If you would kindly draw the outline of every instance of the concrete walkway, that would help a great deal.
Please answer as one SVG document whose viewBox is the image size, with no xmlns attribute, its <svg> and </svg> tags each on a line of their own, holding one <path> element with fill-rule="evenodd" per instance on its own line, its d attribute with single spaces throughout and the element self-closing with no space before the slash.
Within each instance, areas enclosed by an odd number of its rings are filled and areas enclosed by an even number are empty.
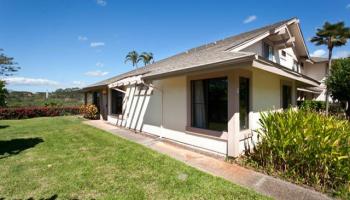
<svg viewBox="0 0 350 200">
<path fill-rule="evenodd" d="M 124 129 L 122 129 L 99 120 L 94 121 L 84 121 L 84 123 L 106 131 L 121 137 L 143 145 L 156 151 L 167 155 L 185 163 L 202 171 L 204 171 L 215 176 L 221 177 L 231 182 L 254 190 L 258 192 L 274 198 L 274 199 L 293 200 L 299 199 L 315 200 L 332 199 L 320 193 L 291 183 L 244 168 L 235 164 L 231 164 L 219 159 L 190 150 L 188 148 L 173 144 L 172 143 L 156 137 L 147 136 L 143 134 L 137 134 L 131 131 Z"/>
</svg>

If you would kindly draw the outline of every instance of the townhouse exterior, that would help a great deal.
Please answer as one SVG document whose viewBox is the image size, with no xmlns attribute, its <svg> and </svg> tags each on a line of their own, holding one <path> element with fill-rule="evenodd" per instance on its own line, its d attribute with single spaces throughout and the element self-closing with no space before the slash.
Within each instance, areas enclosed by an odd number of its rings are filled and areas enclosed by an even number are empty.
<svg viewBox="0 0 350 200">
<path fill-rule="evenodd" d="M 282 110 L 290 106 L 296 106 L 297 100 L 322 98 L 322 82 L 324 74 L 321 73 L 326 64 L 321 58 L 311 58 L 304 40 L 298 18 L 293 18 L 283 21 L 208 44 L 194 48 L 154 63 L 88 86 L 83 89 L 85 93 L 85 102 L 95 104 L 98 108 L 102 119 L 117 126 L 154 135 L 195 148 L 224 156 L 237 157 L 245 151 L 250 149 L 256 144 L 258 137 L 254 130 L 259 128 L 259 120 L 261 112 Z"/>
</svg>

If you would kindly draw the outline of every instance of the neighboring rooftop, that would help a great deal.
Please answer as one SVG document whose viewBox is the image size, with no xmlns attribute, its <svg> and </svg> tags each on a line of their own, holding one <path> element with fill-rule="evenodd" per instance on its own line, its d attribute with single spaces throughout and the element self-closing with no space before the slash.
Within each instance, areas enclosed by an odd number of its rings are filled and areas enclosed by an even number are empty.
<svg viewBox="0 0 350 200">
<path fill-rule="evenodd" d="M 285 20 L 250 31 L 246 32 L 233 36 L 197 47 L 189 50 L 164 59 L 148 65 L 144 67 L 136 69 L 130 71 L 85 87 L 86 88 L 90 88 L 104 86 L 117 81 L 121 79 L 126 78 L 131 76 L 147 74 L 148 75 L 152 75 L 157 74 L 199 66 L 223 62 L 225 61 L 252 56 L 252 53 L 238 52 L 231 52 L 227 50 L 232 48 L 242 43 L 252 39 L 260 35 L 269 31 L 272 31 L 281 26 L 292 20 L 294 20 L 297 18 L 290 18 L 292 19 Z"/>
<path fill-rule="evenodd" d="M 328 62 L 328 59 L 323 57 L 311 57 L 311 60 L 315 62 Z"/>
</svg>

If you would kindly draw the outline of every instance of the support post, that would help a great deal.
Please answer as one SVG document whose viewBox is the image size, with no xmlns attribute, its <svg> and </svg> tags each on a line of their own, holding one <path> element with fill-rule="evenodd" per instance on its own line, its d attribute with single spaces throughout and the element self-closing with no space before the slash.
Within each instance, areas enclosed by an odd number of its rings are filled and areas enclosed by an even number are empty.
<svg viewBox="0 0 350 200">
<path fill-rule="evenodd" d="M 227 155 L 230 157 L 238 157 L 239 155 L 239 101 L 239 77 L 238 73 L 233 72 L 235 73 L 230 73 L 228 77 L 228 128 Z"/>
<path fill-rule="evenodd" d="M 84 105 L 87 105 L 87 92 L 84 92 Z"/>
</svg>

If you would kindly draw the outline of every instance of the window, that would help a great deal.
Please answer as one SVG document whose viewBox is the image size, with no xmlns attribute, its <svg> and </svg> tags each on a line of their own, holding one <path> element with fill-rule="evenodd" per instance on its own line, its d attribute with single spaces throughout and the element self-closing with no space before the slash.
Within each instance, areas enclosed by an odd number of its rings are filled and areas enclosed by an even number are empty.
<svg viewBox="0 0 350 200">
<path fill-rule="evenodd" d="M 113 90 L 112 88 L 111 93 L 111 113 L 114 114 L 119 115 L 117 114 L 122 114 L 123 109 L 123 105 L 124 93 L 120 92 L 121 91 Z"/>
<path fill-rule="evenodd" d="M 250 107 L 249 100 L 249 91 L 250 93 L 249 86 L 250 85 L 249 82 L 250 82 L 248 78 L 240 77 L 239 82 L 239 103 L 240 121 L 240 129 L 243 130 L 248 129 L 249 127 L 249 105 Z"/>
<path fill-rule="evenodd" d="M 295 71 L 299 72 L 299 68 L 298 63 L 296 60 L 293 60 L 293 71 Z"/>
<path fill-rule="evenodd" d="M 292 103 L 292 90 L 291 86 L 287 85 L 282 85 L 282 107 L 283 109 L 287 109 Z"/>
<path fill-rule="evenodd" d="M 286 57 L 286 53 L 283 49 L 281 53 L 283 57 Z"/>
<path fill-rule="evenodd" d="M 228 109 L 227 78 L 215 78 L 213 79 L 195 80 L 191 81 L 191 95 L 192 115 L 191 127 L 206 129 L 218 131 L 227 131 L 228 114 L 227 111 Z"/>
<path fill-rule="evenodd" d="M 274 53 L 273 47 L 266 43 L 263 43 L 263 57 L 271 61 L 273 61 Z"/>
<path fill-rule="evenodd" d="M 98 92 L 93 92 L 92 98 L 93 100 L 92 99 L 93 106 L 94 104 L 97 108 L 99 113 L 100 105 L 100 93 Z"/>
</svg>

